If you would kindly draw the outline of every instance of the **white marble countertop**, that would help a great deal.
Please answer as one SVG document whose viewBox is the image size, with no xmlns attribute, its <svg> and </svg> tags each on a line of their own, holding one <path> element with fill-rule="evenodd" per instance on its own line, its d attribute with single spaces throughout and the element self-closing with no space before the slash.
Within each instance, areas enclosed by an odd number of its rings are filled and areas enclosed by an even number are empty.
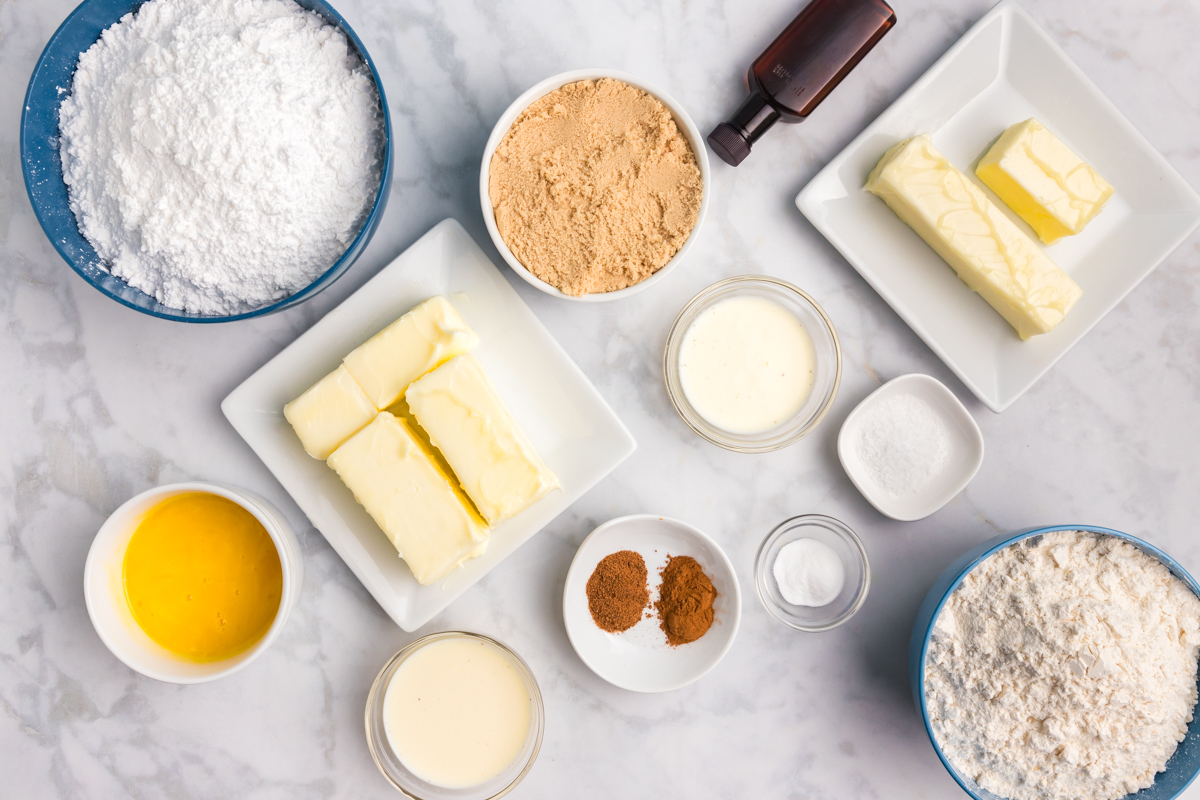
<svg viewBox="0 0 1200 800">
<path fill-rule="evenodd" d="M 909 697 L 905 652 L 917 605 L 937 573 L 972 543 L 1029 525 L 1086 522 L 1129 531 L 1166 549 L 1193 572 L 1200 571 L 1200 236 L 1193 236 L 1003 416 L 989 413 L 805 220 L 792 203 L 798 189 L 985 12 L 991 0 L 894 0 L 900 23 L 804 125 L 776 127 L 737 170 L 715 163 L 715 202 L 687 263 L 660 286 L 620 303 L 583 307 L 550 298 L 505 274 L 632 430 L 641 447 L 630 460 L 420 632 L 469 628 L 505 639 L 530 663 L 546 696 L 547 732 L 540 759 L 514 797 L 957 798 L 964 796 L 937 761 Z M 389 620 L 220 414 L 223 396 L 439 220 L 455 216 L 499 264 L 482 222 L 477 187 L 480 152 L 495 120 L 514 97 L 545 76 L 571 68 L 605 65 L 639 74 L 675 95 L 706 133 L 742 101 L 744 68 L 803 4 L 798 0 L 697 0 L 693 2 L 340 0 L 335 3 L 365 41 L 383 75 L 398 139 L 395 180 L 384 222 L 365 255 L 333 288 L 298 309 L 246 323 L 201 327 L 159 321 L 113 304 L 74 275 L 47 242 L 26 200 L 18 156 L 18 119 L 34 60 L 75 0 L 0 0 L 0 577 L 0 797 L 326 798 L 395 796 L 366 753 L 362 716 L 368 687 L 387 656 L 412 639 Z M 215 684 L 187 687 L 160 684 L 129 671 L 107 651 L 89 624 L 80 581 L 89 542 L 108 513 L 133 494 L 156 484 L 192 478 L 226 481 L 262 493 L 278 505 L 300 531 L 307 572 L 302 598 L 277 644 L 249 668 Z M 779 453 L 754 457 L 727 453 L 697 439 L 672 412 L 660 375 L 661 352 L 671 319 L 688 297 L 714 280 L 747 271 L 782 276 L 812 293 L 835 320 L 845 353 L 845 376 L 833 412 L 813 436 Z M 560 589 L 581 538 L 606 518 L 640 511 L 676 516 L 713 534 L 735 564 L 746 597 L 740 634 L 724 663 L 692 687 L 654 697 L 609 687 L 577 659 L 563 631 Z M 1148 5 L 1121 0 L 1030 0 L 1025 7 L 1194 187 L 1200 185 L 1200 8 L 1193 2 Z M 857 493 L 838 465 L 833 443 L 842 419 L 878 383 L 913 370 L 942 379 L 967 405 L 987 437 L 987 460 L 967 491 L 926 521 L 904 524 L 884 519 Z M 810 511 L 833 515 L 861 533 L 876 571 L 871 596 L 852 623 L 831 633 L 804 636 L 770 619 L 752 592 L 752 560 L 763 535 L 785 517 Z"/>
</svg>

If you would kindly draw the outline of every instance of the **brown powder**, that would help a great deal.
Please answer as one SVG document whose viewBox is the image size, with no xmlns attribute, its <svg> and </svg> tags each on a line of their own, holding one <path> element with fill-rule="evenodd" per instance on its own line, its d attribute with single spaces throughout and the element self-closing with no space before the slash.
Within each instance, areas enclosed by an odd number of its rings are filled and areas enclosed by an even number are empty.
<svg viewBox="0 0 1200 800">
<path fill-rule="evenodd" d="M 606 631 L 616 633 L 622 632 L 636 625 L 649 602 L 647 583 L 648 571 L 643 557 L 637 552 L 626 550 L 610 554 L 599 562 L 586 585 L 589 610 L 597 626 Z"/>
<path fill-rule="evenodd" d="M 489 195 L 500 235 L 518 260 L 535 276 L 570 295 L 610 292 L 637 284 L 664 266 L 684 244 L 696 223 L 704 188 L 695 155 L 668 110 L 657 98 L 614 78 L 568 84 L 542 97 L 521 113 L 489 161 Z"/>
<path fill-rule="evenodd" d="M 674 647 L 695 641 L 705 634 L 711 626 L 714 618 L 713 604 L 717 596 L 717 592 L 709 578 L 695 559 L 689 556 L 671 556 L 661 571 L 660 597 L 655 605 L 662 629 L 666 635 L 669 645 Z"/>
</svg>

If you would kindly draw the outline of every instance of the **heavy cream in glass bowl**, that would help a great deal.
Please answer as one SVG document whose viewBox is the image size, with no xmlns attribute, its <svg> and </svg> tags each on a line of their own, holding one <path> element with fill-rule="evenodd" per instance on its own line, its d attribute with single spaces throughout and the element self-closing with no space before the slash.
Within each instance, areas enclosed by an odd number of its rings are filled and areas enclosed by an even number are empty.
<svg viewBox="0 0 1200 800">
<path fill-rule="evenodd" d="M 690 300 L 677 317 L 669 333 L 664 356 L 664 375 L 670 400 L 687 425 L 706 440 L 730 450 L 752 453 L 782 449 L 809 434 L 827 414 L 841 382 L 841 350 L 830 318 L 808 294 L 784 281 L 766 276 L 749 275 L 730 278 L 709 286 Z"/>
<path fill-rule="evenodd" d="M 368 747 L 378 767 L 397 790 L 416 800 L 491 800 L 508 794 L 531 769 L 540 749 L 544 725 L 544 709 L 538 684 L 525 662 L 503 643 L 479 634 L 449 630 L 420 638 L 393 656 L 379 673 L 368 697 L 365 718 Z"/>
</svg>

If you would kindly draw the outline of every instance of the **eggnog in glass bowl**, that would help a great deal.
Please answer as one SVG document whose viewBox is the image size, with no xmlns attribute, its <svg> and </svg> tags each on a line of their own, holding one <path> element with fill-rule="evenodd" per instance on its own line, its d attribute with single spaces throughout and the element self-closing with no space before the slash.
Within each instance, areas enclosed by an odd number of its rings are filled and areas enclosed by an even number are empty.
<svg viewBox="0 0 1200 800">
<path fill-rule="evenodd" d="M 841 382 L 841 350 L 830 318 L 808 294 L 784 281 L 766 276 L 746 275 L 723 280 L 699 292 L 679 313 L 668 335 L 664 356 L 664 375 L 670 400 L 684 421 L 700 436 L 723 448 L 746 453 L 767 452 L 789 446 L 810 433 L 827 414 Z"/>
<path fill-rule="evenodd" d="M 421 800 L 489 800 L 507 795 L 530 771 L 541 747 L 545 712 L 536 680 L 523 660 L 501 642 L 479 634 L 449 630 L 418 639 L 392 657 L 378 675 L 368 697 L 365 718 L 368 745 L 374 761 L 392 785 L 407 796 Z"/>
</svg>

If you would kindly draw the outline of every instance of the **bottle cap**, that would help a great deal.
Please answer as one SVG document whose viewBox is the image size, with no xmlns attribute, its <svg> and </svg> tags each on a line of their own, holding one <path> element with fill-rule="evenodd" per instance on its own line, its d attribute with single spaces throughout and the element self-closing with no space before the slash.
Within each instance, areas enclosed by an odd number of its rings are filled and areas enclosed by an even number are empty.
<svg viewBox="0 0 1200 800">
<path fill-rule="evenodd" d="M 753 93 L 742 105 L 729 121 L 720 124 L 709 134 L 708 141 L 715 153 L 731 166 L 738 166 L 750 153 L 752 144 L 766 132 L 781 116 L 780 112 L 776 109 L 761 94 Z"/>
</svg>

